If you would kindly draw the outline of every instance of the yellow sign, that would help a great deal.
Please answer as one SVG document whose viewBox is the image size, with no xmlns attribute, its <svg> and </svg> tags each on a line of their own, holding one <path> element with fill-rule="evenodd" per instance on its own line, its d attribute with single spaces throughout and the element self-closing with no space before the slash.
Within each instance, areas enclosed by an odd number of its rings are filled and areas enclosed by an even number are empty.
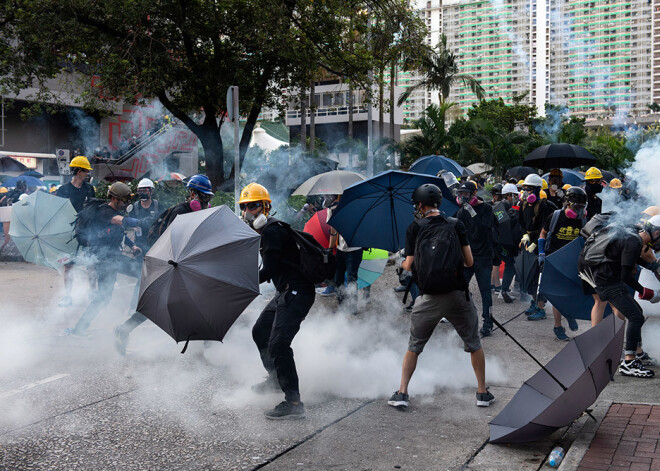
<svg viewBox="0 0 660 471">
<path fill-rule="evenodd" d="M 36 169 L 37 167 L 37 159 L 34 157 L 11 156 L 10 156 L 13 159 L 17 161 L 22 164 L 28 168 L 32 169 Z"/>
</svg>

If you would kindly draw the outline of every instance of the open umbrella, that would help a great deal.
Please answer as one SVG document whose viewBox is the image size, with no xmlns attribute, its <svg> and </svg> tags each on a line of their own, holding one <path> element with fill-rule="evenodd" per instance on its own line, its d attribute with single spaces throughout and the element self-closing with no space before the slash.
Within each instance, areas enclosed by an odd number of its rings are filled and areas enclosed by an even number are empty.
<svg viewBox="0 0 660 471">
<path fill-rule="evenodd" d="M 78 247 L 78 243 L 73 236 L 73 228 L 72 224 L 76 218 L 76 212 L 69 199 L 58 197 L 38 190 L 12 206 L 10 228 L 9 233 L 13 241 L 26 261 L 51 268 L 58 269 L 72 259 Z"/>
<path fill-rule="evenodd" d="M 571 168 L 586 165 L 596 165 L 596 159 L 591 153 L 582 147 L 577 145 L 561 143 L 540 146 L 527 155 L 523 162 L 525 165 L 548 170 L 555 168 Z"/>
<path fill-rule="evenodd" d="M 330 231 L 330 227 L 327 222 L 327 208 L 314 213 L 304 226 L 303 231 L 311 234 L 320 245 L 324 248 L 329 248 Z"/>
<path fill-rule="evenodd" d="M 26 166 L 12 158 L 8 156 L 0 156 L 0 172 L 21 172 L 26 170 L 27 168 Z"/>
<path fill-rule="evenodd" d="M 613 172 L 605 170 L 602 170 L 601 172 L 603 176 L 603 180 L 604 180 L 609 183 L 613 178 L 615 178 L 620 179 L 621 177 Z"/>
<path fill-rule="evenodd" d="M 514 266 L 517 278 L 520 283 L 522 292 L 528 292 L 529 287 L 538 265 L 538 256 L 523 249 L 514 259 Z"/>
<path fill-rule="evenodd" d="M 301 195 L 305 196 L 310 195 L 343 194 L 344 190 L 353 184 L 366 179 L 363 175 L 355 172 L 339 170 L 335 170 L 327 172 L 311 177 L 303 183 L 294 191 L 292 195 Z"/>
<path fill-rule="evenodd" d="M 358 270 L 358 289 L 361 289 L 371 285 L 382 275 L 388 259 L 389 255 L 386 250 L 378 249 L 368 249 L 363 251 L 362 261 Z"/>
<path fill-rule="evenodd" d="M 593 297 L 583 293 L 581 280 L 578 275 L 577 260 L 584 244 L 584 239 L 579 237 L 545 258 L 542 275 L 539 287 L 539 292 L 546 296 L 555 308 L 563 315 L 568 318 L 591 320 L 591 310 L 594 304 Z M 604 316 L 609 315 L 612 311 L 608 303 Z"/>
<path fill-rule="evenodd" d="M 258 266 L 259 235 L 239 219 L 228 206 L 217 207 L 177 216 L 144 257 L 138 306 L 137 310 L 150 319 L 178 342 L 184 340 L 222 340 L 230 327 L 242 312 L 259 293 Z"/>
<path fill-rule="evenodd" d="M 580 186 L 584 184 L 584 175 L 576 171 L 570 169 L 562 168 L 561 170 L 563 175 L 562 179 L 564 184 L 569 184 L 572 186 Z M 541 177 L 549 183 L 549 178 L 550 174 L 548 172 Z"/>
<path fill-rule="evenodd" d="M 505 178 L 516 178 L 516 180 L 522 180 L 530 174 L 536 173 L 536 169 L 526 166 L 516 166 L 508 169 L 505 175 Z"/>
<path fill-rule="evenodd" d="M 469 165 L 465 168 L 477 174 L 479 174 L 489 172 L 493 170 L 492 166 L 486 163 L 475 163 L 470 165 Z"/>
<path fill-rule="evenodd" d="M 21 176 L 17 177 L 7 178 L 1 185 L 8 188 L 15 187 L 19 180 L 24 180 L 28 188 L 29 187 L 35 187 L 44 186 L 44 182 L 39 179 L 31 176 Z"/>
<path fill-rule="evenodd" d="M 426 175 L 390 170 L 358 183 L 346 189 L 329 222 L 344 238 L 349 245 L 355 247 L 371 247 L 395 252 L 404 247 L 406 228 L 414 220 L 412 200 L 412 192 L 422 184 L 429 183 L 437 185 L 442 191 L 444 197 L 440 209 L 448 216 L 453 216 L 459 208 L 452 202 L 453 198 L 442 178 Z"/>
<path fill-rule="evenodd" d="M 443 170 L 443 169 L 451 172 L 455 175 L 460 176 L 465 174 L 465 171 L 463 167 L 453 160 L 441 155 L 431 155 L 429 156 L 425 156 L 418 159 L 410 166 L 409 171 L 421 174 L 432 175 L 437 175 L 439 171 Z"/>
<path fill-rule="evenodd" d="M 490 443 L 518 443 L 539 440 L 561 427 L 568 426 L 585 412 L 611 380 L 619 362 L 623 343 L 625 323 L 615 316 L 611 316 L 584 333 L 571 339 L 561 351 L 538 372 L 526 381 L 505 407 L 490 423 Z"/>
<path fill-rule="evenodd" d="M 34 177 L 38 179 L 40 179 L 44 177 L 44 175 L 39 172 L 35 170 L 29 170 L 22 173 L 21 176 L 29 176 Z"/>
</svg>

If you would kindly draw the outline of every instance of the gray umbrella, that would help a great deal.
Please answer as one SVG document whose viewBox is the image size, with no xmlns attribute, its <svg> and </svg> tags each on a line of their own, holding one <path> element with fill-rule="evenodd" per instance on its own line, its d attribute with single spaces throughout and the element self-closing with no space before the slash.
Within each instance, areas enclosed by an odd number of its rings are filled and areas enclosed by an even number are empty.
<svg viewBox="0 0 660 471">
<path fill-rule="evenodd" d="M 258 253 L 260 236 L 243 222 L 225 205 L 178 216 L 151 248 L 144 258 L 139 301 L 137 310 L 154 322 L 178 342 L 184 340 L 222 340 L 235 320 L 259 293 L 258 270 Z"/>
<path fill-rule="evenodd" d="M 573 338 L 559 353 L 538 372 L 528 380 L 523 385 L 497 417 L 490 422 L 490 443 L 517 443 L 534 441 L 545 437 L 560 427 L 568 426 L 592 405 L 613 376 L 619 361 L 623 344 L 624 322 L 612 315 L 582 334 Z"/>
<path fill-rule="evenodd" d="M 344 190 L 355 183 L 367 179 L 362 175 L 355 172 L 339 170 L 336 170 L 313 176 L 300 185 L 292 195 L 301 195 L 305 196 L 310 195 L 337 194 L 343 194 Z"/>
</svg>

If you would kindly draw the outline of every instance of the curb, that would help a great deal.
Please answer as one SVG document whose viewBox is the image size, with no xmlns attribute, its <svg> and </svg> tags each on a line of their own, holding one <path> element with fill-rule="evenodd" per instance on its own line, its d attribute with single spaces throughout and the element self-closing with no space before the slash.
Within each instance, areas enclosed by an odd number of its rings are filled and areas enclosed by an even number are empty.
<svg viewBox="0 0 660 471">
<path fill-rule="evenodd" d="M 570 471 L 577 470 L 593 439 L 603 419 L 612 405 L 613 401 L 604 401 L 596 404 L 592 411 L 592 415 L 596 418 L 596 423 L 588 417 L 568 450 L 557 471 Z"/>
</svg>

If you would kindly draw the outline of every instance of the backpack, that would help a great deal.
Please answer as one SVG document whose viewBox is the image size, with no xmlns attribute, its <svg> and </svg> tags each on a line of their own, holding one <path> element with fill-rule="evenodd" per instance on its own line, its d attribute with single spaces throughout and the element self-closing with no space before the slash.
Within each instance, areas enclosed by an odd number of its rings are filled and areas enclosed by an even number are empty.
<svg viewBox="0 0 660 471">
<path fill-rule="evenodd" d="M 607 212 L 605 213 L 597 214 L 592 217 L 583 227 L 580 232 L 580 235 L 586 239 L 587 239 L 593 234 L 601 230 L 606 227 L 609 223 L 610 218 L 616 214 L 616 212 Z"/>
<path fill-rule="evenodd" d="M 76 218 L 72 224 L 74 229 L 74 235 L 80 246 L 87 247 L 91 247 L 100 245 L 104 236 L 102 224 L 99 223 L 98 218 L 99 209 L 102 205 L 107 204 L 106 200 L 94 198 L 90 198 L 85 204 L 82 210 L 77 214 Z"/>
<path fill-rule="evenodd" d="M 588 237 L 580 254 L 580 258 L 583 263 L 589 266 L 595 266 L 609 262 L 615 262 L 618 260 L 614 260 L 607 256 L 606 251 L 610 243 L 616 239 L 621 230 L 621 228 L 614 226 L 606 226 L 596 231 Z"/>
<path fill-rule="evenodd" d="M 289 225 L 271 217 L 264 228 L 271 224 L 277 223 L 286 228 L 292 236 L 295 243 L 299 251 L 299 258 L 298 263 L 288 262 L 287 263 L 297 269 L 306 279 L 312 283 L 317 284 L 334 277 L 336 269 L 336 256 L 331 249 L 324 249 L 314 238 L 311 234 L 294 229 Z"/>
<path fill-rule="evenodd" d="M 149 228 L 147 236 L 147 245 L 152 246 L 165 231 L 177 215 L 192 212 L 190 205 L 186 203 L 182 203 L 173 206 L 167 209 L 153 222 Z"/>
<path fill-rule="evenodd" d="M 421 227 L 416 240 L 414 255 L 414 273 L 416 282 L 422 294 L 441 294 L 465 288 L 465 284 L 462 273 L 464 261 L 459 240 L 455 229 L 457 218 L 444 218 L 437 216 L 430 219 L 429 223 Z"/>
</svg>

